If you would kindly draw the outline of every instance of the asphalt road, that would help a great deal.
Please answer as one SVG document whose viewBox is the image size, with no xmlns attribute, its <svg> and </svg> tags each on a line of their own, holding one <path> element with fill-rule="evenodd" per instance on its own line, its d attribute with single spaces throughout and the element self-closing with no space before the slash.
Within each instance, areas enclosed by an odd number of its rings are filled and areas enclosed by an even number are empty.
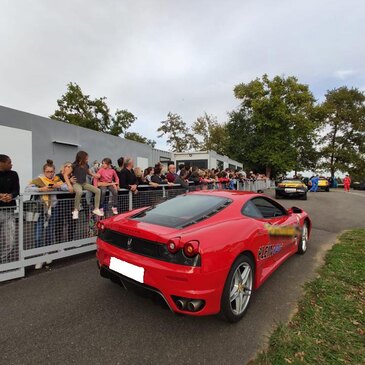
<svg viewBox="0 0 365 365">
<path fill-rule="evenodd" d="M 163 308 L 152 300 L 122 289 L 108 280 L 99 277 L 95 259 L 90 255 L 52 266 L 50 270 L 28 272 L 27 278 L 0 285 L 0 364 L 233 364 L 245 364 L 264 345 L 269 333 L 279 321 L 287 321 L 296 306 L 304 282 L 313 277 L 325 250 L 334 242 L 339 232 L 349 228 L 365 226 L 365 192 L 354 192 L 332 191 L 328 193 L 311 193 L 307 201 L 279 200 L 286 208 L 295 205 L 303 208 L 310 213 L 314 225 L 308 251 L 304 256 L 295 255 L 279 268 L 254 295 L 248 312 L 241 322 L 231 325 L 214 316 L 197 318 L 186 316 L 178 316 Z M 273 196 L 273 190 L 266 193 Z"/>
</svg>

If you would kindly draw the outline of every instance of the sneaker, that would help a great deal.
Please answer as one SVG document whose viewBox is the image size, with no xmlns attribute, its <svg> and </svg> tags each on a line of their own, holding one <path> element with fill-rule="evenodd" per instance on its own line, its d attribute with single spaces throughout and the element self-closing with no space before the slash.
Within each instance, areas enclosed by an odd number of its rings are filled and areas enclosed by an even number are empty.
<svg viewBox="0 0 365 365">
<path fill-rule="evenodd" d="M 118 213 L 118 211 L 116 207 L 112 207 L 112 213 L 115 215 L 119 214 Z"/>
<path fill-rule="evenodd" d="M 101 209 L 95 209 L 91 212 L 94 214 L 98 216 L 104 216 L 104 213 L 99 210 Z"/>
<path fill-rule="evenodd" d="M 79 218 L 79 211 L 75 210 L 72 212 L 72 219 L 76 219 L 75 220 Z"/>
<path fill-rule="evenodd" d="M 35 269 L 38 270 L 38 269 L 42 269 L 43 265 L 43 264 L 41 261 L 39 264 L 38 262 L 35 266 Z"/>
</svg>

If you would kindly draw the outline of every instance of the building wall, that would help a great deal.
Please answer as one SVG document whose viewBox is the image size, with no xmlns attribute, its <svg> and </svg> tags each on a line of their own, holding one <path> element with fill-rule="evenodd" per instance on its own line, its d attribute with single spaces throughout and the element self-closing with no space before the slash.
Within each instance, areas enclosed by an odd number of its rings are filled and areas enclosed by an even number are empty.
<svg viewBox="0 0 365 365">
<path fill-rule="evenodd" d="M 89 164 L 92 164 L 93 160 L 101 161 L 105 157 L 110 157 L 115 165 L 117 164 L 117 159 L 122 156 L 131 156 L 137 163 L 137 158 L 145 164 L 148 160 L 148 165 L 152 166 L 163 157 L 167 160 L 172 159 L 172 153 L 159 150 L 153 150 L 152 147 L 141 143 L 102 133 L 47 118 L 0 106 L 0 126 L 8 127 L 31 132 L 31 153 L 32 167 L 30 172 L 31 176 L 26 176 L 25 179 L 29 180 L 33 177 L 38 176 L 42 171 L 42 167 L 45 163 L 47 159 L 52 159 L 58 169 L 64 162 L 70 160 L 72 163 L 78 150 L 83 150 L 89 153 Z M 14 142 L 11 149 L 7 148 L 7 153 L 2 151 L 0 146 L 0 153 L 5 153 L 12 157 L 20 150 L 24 150 L 22 145 L 17 145 L 14 133 Z M 14 170 L 19 170 L 23 167 L 14 163 Z M 5 139 L 4 134 L 0 139 Z M 24 186 L 20 187 L 23 191 Z M 30 156 L 24 156 L 29 159 Z"/>
<path fill-rule="evenodd" d="M 153 165 L 159 161 L 165 164 L 169 161 L 190 160 L 206 160 L 208 168 L 216 168 L 218 161 L 222 161 L 224 169 L 230 164 L 242 168 L 242 164 L 226 156 L 222 156 L 213 151 L 182 153 L 174 153 L 156 149 L 144 144 L 62 122 L 5 107 L 0 105 L 0 152 L 9 155 L 13 161 L 14 168 L 21 176 L 21 190 L 23 191 L 27 182 L 42 172 L 42 168 L 48 158 L 53 160 L 58 170 L 65 161 L 74 161 L 76 153 L 81 150 L 88 152 L 90 166 L 94 160 L 100 161 L 106 157 L 111 158 L 115 166 L 117 163 L 117 159 L 122 156 L 129 156 L 133 158 L 136 165 L 140 164 L 142 168 Z"/>
<path fill-rule="evenodd" d="M 11 157 L 13 168 L 18 173 L 21 187 L 23 187 L 27 185 L 32 174 L 32 167 L 33 163 L 32 158 L 32 132 L 30 131 L 0 125 L 0 154 L 4 154 Z"/>
<path fill-rule="evenodd" d="M 222 166 L 224 169 L 234 164 L 235 168 L 242 168 L 242 165 L 243 164 L 231 159 L 227 156 L 220 155 L 213 151 L 202 151 L 198 152 L 174 153 L 175 161 L 183 161 L 202 160 L 206 160 L 208 165 L 208 169 L 218 168 L 218 161 L 220 161 L 224 164 Z"/>
</svg>

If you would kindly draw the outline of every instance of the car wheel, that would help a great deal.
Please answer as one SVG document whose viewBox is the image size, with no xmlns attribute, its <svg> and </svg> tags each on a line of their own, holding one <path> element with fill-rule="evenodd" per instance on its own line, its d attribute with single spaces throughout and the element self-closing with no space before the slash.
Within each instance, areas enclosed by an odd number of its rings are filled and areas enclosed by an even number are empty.
<svg viewBox="0 0 365 365">
<path fill-rule="evenodd" d="M 275 194 L 275 198 L 278 199 L 280 199 L 280 195 L 276 192 Z"/>
<path fill-rule="evenodd" d="M 298 243 L 298 249 L 297 253 L 299 254 L 303 254 L 307 251 L 308 239 L 308 233 L 309 235 L 308 227 L 308 223 L 306 222 L 303 224 L 302 231 L 299 242 Z"/>
<path fill-rule="evenodd" d="M 233 264 L 229 272 L 224 288 L 221 301 L 221 315 L 228 321 L 233 323 L 238 321 L 243 317 L 247 310 L 251 298 L 254 280 L 254 264 L 251 258 L 245 255 L 240 255 Z"/>
<path fill-rule="evenodd" d="M 302 198 L 302 200 L 307 200 L 307 192 Z"/>
<path fill-rule="evenodd" d="M 326 187 L 325 191 L 328 192 L 330 191 L 329 187 Z"/>
</svg>

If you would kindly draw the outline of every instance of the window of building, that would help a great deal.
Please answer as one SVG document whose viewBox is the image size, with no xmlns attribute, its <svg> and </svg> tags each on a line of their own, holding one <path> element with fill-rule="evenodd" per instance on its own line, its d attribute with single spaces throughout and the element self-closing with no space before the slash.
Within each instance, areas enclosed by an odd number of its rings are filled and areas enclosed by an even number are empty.
<svg viewBox="0 0 365 365">
<path fill-rule="evenodd" d="M 191 167 L 192 166 L 196 166 L 200 168 L 201 169 L 207 169 L 208 167 L 208 160 L 206 159 L 202 159 L 198 160 L 178 160 L 176 161 L 176 165 L 178 166 L 181 164 L 189 163 Z"/>
</svg>

